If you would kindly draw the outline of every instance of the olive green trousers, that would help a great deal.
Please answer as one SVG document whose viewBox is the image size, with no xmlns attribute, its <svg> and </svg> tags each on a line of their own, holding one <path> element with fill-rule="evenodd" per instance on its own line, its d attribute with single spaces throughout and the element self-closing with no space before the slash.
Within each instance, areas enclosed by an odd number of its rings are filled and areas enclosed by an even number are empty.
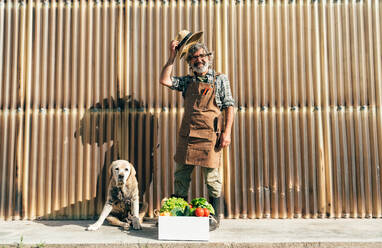
<svg viewBox="0 0 382 248">
<path fill-rule="evenodd" d="M 190 165 L 176 164 L 176 169 L 174 175 L 175 179 L 174 180 L 174 185 L 175 195 L 183 197 L 187 199 L 191 178 L 191 175 L 195 166 L 194 165 Z M 221 196 L 222 185 L 222 181 L 221 176 L 219 172 L 219 168 L 213 168 L 201 167 L 204 180 L 207 186 L 208 192 L 209 197 L 214 197 L 216 198 Z"/>
</svg>

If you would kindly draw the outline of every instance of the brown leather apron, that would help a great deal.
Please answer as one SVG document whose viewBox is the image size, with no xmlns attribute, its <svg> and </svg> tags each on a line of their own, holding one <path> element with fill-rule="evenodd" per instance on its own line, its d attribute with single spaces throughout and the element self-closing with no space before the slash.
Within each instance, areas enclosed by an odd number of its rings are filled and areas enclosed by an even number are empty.
<svg viewBox="0 0 382 248">
<path fill-rule="evenodd" d="M 220 164 L 221 153 L 221 149 L 217 147 L 217 142 L 221 132 L 222 132 L 222 114 L 215 100 L 215 85 L 196 81 L 195 76 L 193 82 L 189 84 L 185 94 L 184 105 L 185 111 L 179 133 L 175 156 L 174 158 L 176 162 L 180 164 L 195 165 L 212 168 L 218 168 Z M 215 76 L 214 81 L 215 83 L 216 78 Z"/>
</svg>

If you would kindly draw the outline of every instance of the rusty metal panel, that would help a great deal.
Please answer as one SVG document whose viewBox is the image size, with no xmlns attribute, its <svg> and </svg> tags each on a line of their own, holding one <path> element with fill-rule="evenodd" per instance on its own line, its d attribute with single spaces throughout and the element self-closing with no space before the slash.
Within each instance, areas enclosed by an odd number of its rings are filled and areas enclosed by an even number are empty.
<svg viewBox="0 0 382 248">
<path fill-rule="evenodd" d="M 174 156 L 177 132 L 183 113 L 183 100 L 180 94 L 159 85 L 159 76 L 162 65 L 167 61 L 169 43 L 181 29 L 204 30 L 203 40 L 214 53 L 214 68 L 229 76 L 236 104 L 231 147 L 224 150 L 222 168 L 225 218 L 272 218 L 381 217 L 381 188 L 382 120 L 381 1 L 287 1 L 283 0 L 253 1 L 216 0 L 78 1 L 14 1 L 0 1 L 0 219 L 92 219 L 102 210 L 109 178 L 108 165 L 117 158 L 129 159 L 136 166 L 141 196 L 149 205 L 149 218 L 160 205 L 160 200 L 173 192 Z M 208 196 L 200 168 L 195 168 L 189 197 Z M 184 75 L 190 72 L 183 61 L 178 61 L 173 74 Z"/>
</svg>

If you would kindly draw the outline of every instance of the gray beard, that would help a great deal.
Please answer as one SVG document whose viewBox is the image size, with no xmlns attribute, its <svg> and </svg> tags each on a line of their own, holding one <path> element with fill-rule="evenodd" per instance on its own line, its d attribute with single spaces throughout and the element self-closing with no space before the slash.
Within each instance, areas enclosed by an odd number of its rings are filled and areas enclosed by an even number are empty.
<svg viewBox="0 0 382 248">
<path fill-rule="evenodd" d="M 208 71 L 209 65 L 209 63 L 207 63 L 202 67 L 200 68 L 196 66 L 192 66 L 192 70 L 197 73 L 200 74 L 204 73 L 204 72 Z"/>
</svg>

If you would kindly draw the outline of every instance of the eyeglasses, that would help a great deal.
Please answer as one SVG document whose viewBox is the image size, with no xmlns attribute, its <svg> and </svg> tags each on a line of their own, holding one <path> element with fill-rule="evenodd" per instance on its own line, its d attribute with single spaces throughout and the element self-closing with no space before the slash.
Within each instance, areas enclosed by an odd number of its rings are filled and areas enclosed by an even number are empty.
<svg viewBox="0 0 382 248">
<path fill-rule="evenodd" d="M 195 60 L 199 58 L 203 59 L 204 58 L 208 56 L 212 55 L 212 53 L 208 53 L 206 54 L 202 54 L 195 56 L 191 56 L 190 59 L 192 60 L 196 59 Z"/>
</svg>

